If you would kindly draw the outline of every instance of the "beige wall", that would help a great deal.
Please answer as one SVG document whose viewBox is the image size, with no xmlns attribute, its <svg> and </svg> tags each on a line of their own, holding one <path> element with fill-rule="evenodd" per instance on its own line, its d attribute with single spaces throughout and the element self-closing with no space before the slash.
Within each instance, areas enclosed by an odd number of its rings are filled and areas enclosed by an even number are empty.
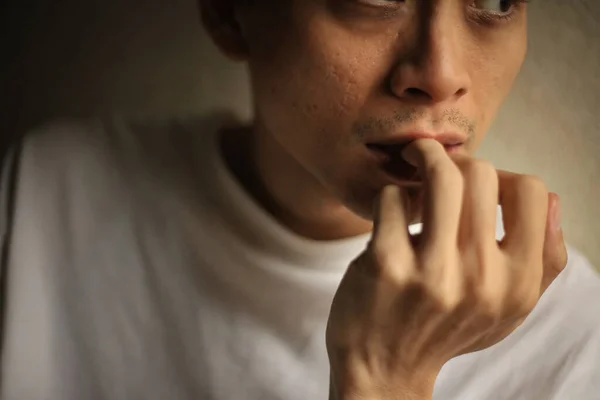
<svg viewBox="0 0 600 400">
<path fill-rule="evenodd" d="M 531 22 L 529 55 L 518 81 L 488 137 L 480 153 L 484 157 L 494 161 L 497 167 L 537 174 L 547 182 L 551 190 L 560 194 L 563 202 L 564 225 L 567 241 L 584 252 L 600 270 L 600 0 L 544 0 L 531 2 Z"/>
<path fill-rule="evenodd" d="M 56 116 L 105 114 L 111 111 L 144 113 L 156 115 L 192 113 L 219 107 L 232 107 L 249 116 L 249 93 L 243 69 L 227 62 L 217 54 L 200 29 L 194 0 L 57 0 L 52 2 L 37 0 L 8 0 L 2 28 L 9 33 L 8 63 L 1 64 L 0 95 L 2 109 L 7 111 L 3 120 L 4 132 L 23 129 L 42 120 Z M 600 266 L 600 125 L 600 0 L 540 0 L 531 3 L 530 56 L 515 88 L 479 154 L 495 162 L 498 167 L 541 175 L 562 197 L 564 206 L 564 224 L 568 241 L 586 253 L 596 266 Z"/>
</svg>

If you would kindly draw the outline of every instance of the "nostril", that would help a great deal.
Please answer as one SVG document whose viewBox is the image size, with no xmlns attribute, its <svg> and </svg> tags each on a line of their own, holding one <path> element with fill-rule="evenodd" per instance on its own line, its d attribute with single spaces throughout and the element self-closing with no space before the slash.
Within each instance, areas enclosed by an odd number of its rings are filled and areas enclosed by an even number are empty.
<svg viewBox="0 0 600 400">
<path fill-rule="evenodd" d="M 429 97 L 429 95 L 424 91 L 418 88 L 415 88 L 411 87 L 406 89 L 405 88 L 405 93 L 411 97 Z"/>
</svg>

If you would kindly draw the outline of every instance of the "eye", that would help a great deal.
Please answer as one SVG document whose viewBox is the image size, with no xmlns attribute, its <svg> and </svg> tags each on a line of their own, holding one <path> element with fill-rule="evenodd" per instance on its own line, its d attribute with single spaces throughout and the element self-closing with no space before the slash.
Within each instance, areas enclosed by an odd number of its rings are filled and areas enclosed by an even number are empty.
<svg viewBox="0 0 600 400">
<path fill-rule="evenodd" d="M 517 3 L 525 2 L 528 0 L 475 0 L 471 6 L 483 11 L 499 14 L 505 14 L 510 13 Z"/>
<path fill-rule="evenodd" d="M 406 0 L 357 0 L 358 2 L 366 4 L 366 5 L 384 7 L 393 7 L 398 6 L 406 2 Z"/>
</svg>

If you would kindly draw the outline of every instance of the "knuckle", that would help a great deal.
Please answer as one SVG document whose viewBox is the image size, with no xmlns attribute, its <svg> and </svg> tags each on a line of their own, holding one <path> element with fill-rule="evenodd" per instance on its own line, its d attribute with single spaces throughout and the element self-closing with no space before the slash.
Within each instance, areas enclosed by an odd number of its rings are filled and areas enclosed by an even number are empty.
<svg viewBox="0 0 600 400">
<path fill-rule="evenodd" d="M 522 193 L 526 193 L 530 195 L 547 196 L 548 191 L 545 183 L 539 177 L 532 175 L 520 175 L 516 180 L 515 185 L 517 190 Z"/>
<path fill-rule="evenodd" d="M 497 316 L 501 314 L 504 306 L 504 302 L 502 296 L 495 290 L 480 290 L 477 296 L 477 308 L 480 313 L 486 316 Z"/>
<path fill-rule="evenodd" d="M 498 276 L 502 273 L 499 266 L 498 253 L 489 243 L 483 242 L 476 242 L 474 243 L 468 243 L 468 250 L 466 250 L 468 255 L 469 264 L 472 265 L 470 268 L 476 276 L 482 279 L 486 279 L 490 275 Z"/>
<path fill-rule="evenodd" d="M 469 161 L 462 164 L 461 166 L 462 174 L 466 179 L 480 182 L 493 183 L 498 181 L 497 173 L 495 168 L 492 164 L 487 161 L 480 159 L 470 159 Z"/>
<path fill-rule="evenodd" d="M 464 185 L 464 178 L 459 168 L 453 163 L 452 163 L 439 170 L 435 176 L 436 182 L 446 190 L 453 191 L 454 189 L 458 193 L 462 193 Z"/>
<path fill-rule="evenodd" d="M 385 241 L 379 240 L 373 243 L 370 250 L 371 262 L 377 271 L 381 272 L 391 268 L 394 261 L 394 257 L 388 246 L 387 246 Z"/>
<path fill-rule="evenodd" d="M 456 293 L 452 293 L 444 290 L 438 287 L 427 285 L 425 289 L 426 296 L 429 302 L 433 307 L 436 311 L 444 313 L 449 313 L 456 309 L 461 302 L 462 297 L 457 295 Z"/>
<path fill-rule="evenodd" d="M 392 246 L 388 246 L 385 242 L 374 242 L 370 250 L 370 262 L 372 271 L 379 279 L 393 284 L 399 287 L 405 286 L 410 283 L 414 276 L 415 267 L 413 261 L 408 257 L 401 255 L 402 252 Z"/>
<path fill-rule="evenodd" d="M 451 311 L 457 309 L 459 305 L 463 303 L 463 292 L 459 287 L 455 287 L 450 289 L 444 290 L 444 291 L 441 297 L 441 304 L 444 310 Z"/>
<path fill-rule="evenodd" d="M 522 289 L 517 291 L 513 297 L 511 304 L 512 314 L 519 317 L 524 317 L 528 315 L 534 309 L 537 304 L 539 297 L 539 291 L 530 288 L 528 289 Z"/>
<path fill-rule="evenodd" d="M 461 276 L 452 265 L 443 265 L 428 275 L 426 279 L 426 292 L 428 297 L 438 310 L 445 312 L 449 312 L 457 308 L 465 300 L 465 293 L 464 282 Z"/>
</svg>

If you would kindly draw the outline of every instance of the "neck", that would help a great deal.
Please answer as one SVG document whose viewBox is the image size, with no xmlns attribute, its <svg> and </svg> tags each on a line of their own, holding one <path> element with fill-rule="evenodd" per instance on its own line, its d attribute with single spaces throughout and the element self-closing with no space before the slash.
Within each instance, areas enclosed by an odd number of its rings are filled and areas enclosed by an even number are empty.
<svg viewBox="0 0 600 400">
<path fill-rule="evenodd" d="M 290 230 L 301 236 L 316 240 L 333 240 L 351 237 L 370 232 L 372 228 L 372 222 L 359 217 L 347 208 L 312 175 L 297 162 L 269 133 L 257 127 L 228 130 L 223 133 L 221 145 L 226 164 L 247 192 L 269 213 Z"/>
</svg>

